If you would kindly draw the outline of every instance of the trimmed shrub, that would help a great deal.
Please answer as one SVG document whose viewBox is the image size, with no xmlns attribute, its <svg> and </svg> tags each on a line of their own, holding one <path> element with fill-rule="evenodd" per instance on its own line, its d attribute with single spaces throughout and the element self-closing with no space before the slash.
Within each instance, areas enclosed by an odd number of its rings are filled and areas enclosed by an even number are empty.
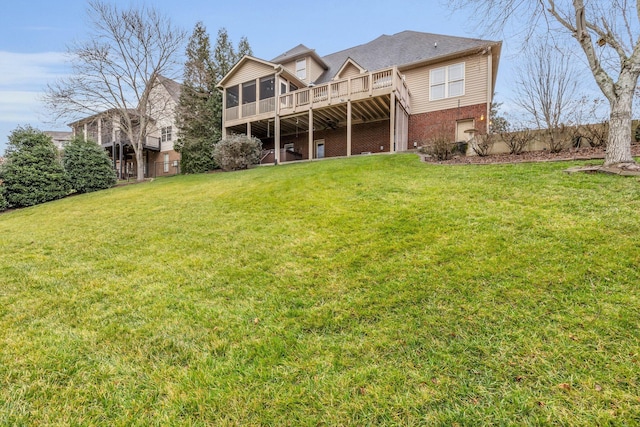
<svg viewBox="0 0 640 427">
<path fill-rule="evenodd" d="M 79 193 L 86 193 L 113 187 L 117 181 L 116 173 L 114 169 L 111 161 L 105 150 L 96 143 L 89 140 L 85 140 L 81 137 L 77 136 L 64 148 L 64 153 L 62 159 L 63 165 L 66 171 L 72 189 Z"/>
<path fill-rule="evenodd" d="M 251 165 L 259 163 L 262 149 L 262 144 L 260 140 L 256 138 L 242 134 L 240 135 L 233 135 L 217 143 L 214 149 L 214 161 L 225 171 L 242 169 L 246 169 Z"/>
<path fill-rule="evenodd" d="M 6 152 L 6 160 L 0 172 L 0 178 L 3 182 L 9 207 L 25 207 L 61 198 L 69 194 L 70 188 L 64 168 L 58 159 L 58 153 L 50 137 L 38 130 L 29 126 L 16 128 L 9 137 L 9 143 Z"/>
</svg>

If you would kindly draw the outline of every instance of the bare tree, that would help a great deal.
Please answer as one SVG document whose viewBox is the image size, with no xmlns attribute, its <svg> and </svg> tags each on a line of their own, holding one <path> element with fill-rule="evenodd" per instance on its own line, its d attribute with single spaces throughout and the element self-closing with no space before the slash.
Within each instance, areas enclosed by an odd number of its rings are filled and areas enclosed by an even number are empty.
<svg viewBox="0 0 640 427">
<path fill-rule="evenodd" d="M 533 124 L 545 134 L 548 145 L 551 152 L 560 152 L 565 146 L 564 124 L 572 117 L 572 110 L 575 103 L 574 97 L 577 86 L 577 79 L 568 56 L 553 46 L 540 43 L 532 43 L 525 51 L 525 61 L 517 70 L 515 97 L 514 102 L 521 108 L 528 113 Z"/>
<path fill-rule="evenodd" d="M 524 0 L 453 0 L 454 7 L 473 8 L 474 16 L 484 25 L 488 25 L 496 32 L 505 28 L 508 23 L 516 20 L 525 24 L 525 37 L 532 35 L 542 23 L 545 27 L 545 31 L 551 31 L 566 39 L 573 37 L 580 47 L 595 81 L 609 103 L 610 110 L 609 131 L 605 161 L 605 166 L 636 169 L 640 169 L 631 155 L 631 125 L 633 96 L 640 73 L 640 2 L 625 0 L 573 0 L 569 1 L 549 0 L 528 1 Z"/>
<path fill-rule="evenodd" d="M 49 85 L 44 100 L 55 114 L 56 119 L 78 119 L 91 114 L 107 112 L 120 121 L 120 129 L 131 143 L 136 156 L 138 181 L 144 179 L 143 146 L 149 133 L 153 128 L 154 121 L 168 113 L 167 99 L 156 95 L 161 77 L 171 77 L 180 66 L 178 54 L 182 49 L 187 33 L 172 26 L 171 22 L 153 8 L 145 7 L 138 9 L 121 9 L 102 0 L 91 0 L 88 7 L 90 21 L 88 26 L 92 31 L 88 40 L 74 44 L 68 49 L 72 60 L 72 75 Z"/>
</svg>

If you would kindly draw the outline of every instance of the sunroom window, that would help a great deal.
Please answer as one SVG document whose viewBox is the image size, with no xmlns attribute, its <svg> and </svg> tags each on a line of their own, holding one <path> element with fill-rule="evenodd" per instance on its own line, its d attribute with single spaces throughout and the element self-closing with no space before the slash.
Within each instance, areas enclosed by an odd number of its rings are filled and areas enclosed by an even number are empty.
<svg viewBox="0 0 640 427">
<path fill-rule="evenodd" d="M 237 107 L 239 103 L 239 87 L 240 86 L 236 85 L 226 89 L 226 108 L 228 108 Z"/>
</svg>

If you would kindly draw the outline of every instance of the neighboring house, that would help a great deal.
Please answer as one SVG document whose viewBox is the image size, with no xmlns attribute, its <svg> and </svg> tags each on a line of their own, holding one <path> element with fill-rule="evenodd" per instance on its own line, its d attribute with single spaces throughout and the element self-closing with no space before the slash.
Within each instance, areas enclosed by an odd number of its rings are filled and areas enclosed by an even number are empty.
<svg viewBox="0 0 640 427">
<path fill-rule="evenodd" d="M 180 155 L 174 149 L 174 144 L 177 139 L 177 129 L 175 123 L 175 109 L 179 101 L 181 85 L 173 80 L 160 76 L 158 85 L 154 88 L 150 98 L 150 111 L 149 115 L 152 122 L 143 145 L 144 169 L 146 177 L 153 177 L 165 175 L 173 175 L 179 172 Z M 120 110 L 110 109 L 74 122 L 68 125 L 73 129 L 73 135 L 83 135 L 85 139 L 90 139 L 95 141 L 106 149 L 120 178 L 135 176 L 136 172 L 136 160 L 133 148 L 125 132 L 121 130 L 120 124 L 122 119 Z M 137 110 L 131 109 L 128 113 L 133 117 L 138 115 Z"/>
<path fill-rule="evenodd" d="M 263 163 L 267 163 L 379 152 L 405 151 L 421 145 L 432 137 L 442 134 L 452 141 L 468 140 L 474 132 L 485 133 L 494 91 L 502 42 L 405 31 L 391 36 L 384 35 L 368 43 L 322 57 L 302 44 L 269 61 L 247 56 L 241 59 L 220 82 L 218 87 L 223 93 L 223 134 L 240 133 L 256 136 L 264 143 Z"/>
<path fill-rule="evenodd" d="M 73 136 L 73 132 L 63 131 L 44 131 L 43 133 L 51 137 L 54 144 L 58 150 L 63 150 L 66 145 L 70 142 Z"/>
</svg>

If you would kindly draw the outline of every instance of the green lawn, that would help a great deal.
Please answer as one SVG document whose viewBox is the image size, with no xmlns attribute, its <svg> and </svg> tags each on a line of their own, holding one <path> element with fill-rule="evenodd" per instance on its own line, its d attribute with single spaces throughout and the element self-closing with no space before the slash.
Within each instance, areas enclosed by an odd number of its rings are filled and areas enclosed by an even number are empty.
<svg viewBox="0 0 640 427">
<path fill-rule="evenodd" d="M 0 215 L 0 425 L 90 425 L 105 426 L 154 425 L 309 425 L 640 425 L 640 183 L 637 178 L 562 173 L 571 163 L 455 167 L 423 164 L 414 155 L 387 155 L 258 168 L 240 172 L 168 178 L 70 198 Z"/>
</svg>

